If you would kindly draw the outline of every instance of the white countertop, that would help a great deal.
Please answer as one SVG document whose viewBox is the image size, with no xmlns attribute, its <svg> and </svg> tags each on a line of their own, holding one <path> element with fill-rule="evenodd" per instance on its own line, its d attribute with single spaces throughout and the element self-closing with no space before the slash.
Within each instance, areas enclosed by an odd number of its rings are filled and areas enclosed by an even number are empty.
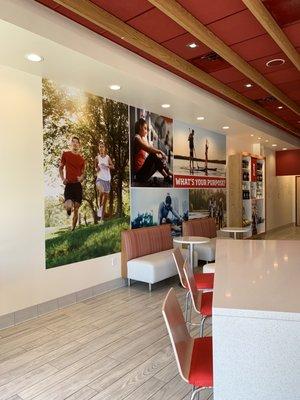
<svg viewBox="0 0 300 400">
<path fill-rule="evenodd" d="M 216 247 L 216 261 L 215 284 L 213 303 L 213 314 L 215 315 L 264 318 L 294 320 L 300 321 L 300 241 L 276 240 L 234 240 L 218 239 Z"/>
</svg>

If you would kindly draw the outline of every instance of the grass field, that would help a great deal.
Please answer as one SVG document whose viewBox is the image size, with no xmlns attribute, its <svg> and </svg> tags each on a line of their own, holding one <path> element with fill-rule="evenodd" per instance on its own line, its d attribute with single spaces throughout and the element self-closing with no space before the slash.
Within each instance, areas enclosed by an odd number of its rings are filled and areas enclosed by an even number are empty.
<svg viewBox="0 0 300 400">
<path fill-rule="evenodd" d="M 97 225 L 81 226 L 77 228 L 72 232 L 68 229 L 61 229 L 53 234 L 51 238 L 46 239 L 46 269 L 103 256 L 114 253 L 119 252 L 121 248 L 121 231 L 129 228 L 129 216 L 124 217 L 107 221 L 102 225 Z"/>
</svg>

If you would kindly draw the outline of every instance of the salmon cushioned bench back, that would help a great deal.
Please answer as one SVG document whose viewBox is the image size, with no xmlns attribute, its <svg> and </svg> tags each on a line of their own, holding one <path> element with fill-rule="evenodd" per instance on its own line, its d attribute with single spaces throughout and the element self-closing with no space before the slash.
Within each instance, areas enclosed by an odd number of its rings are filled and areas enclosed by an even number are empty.
<svg viewBox="0 0 300 400">
<path fill-rule="evenodd" d="M 184 237 L 185 236 L 199 236 L 204 237 L 213 238 L 217 236 L 216 224 L 213 218 L 198 218 L 196 219 L 195 219 L 183 222 L 182 228 Z"/>
<path fill-rule="evenodd" d="M 122 276 L 125 277 L 127 276 L 127 261 L 150 254 L 170 249 L 173 247 L 173 243 L 171 235 L 171 224 L 163 224 L 165 225 L 127 230 L 122 232 Z"/>
</svg>

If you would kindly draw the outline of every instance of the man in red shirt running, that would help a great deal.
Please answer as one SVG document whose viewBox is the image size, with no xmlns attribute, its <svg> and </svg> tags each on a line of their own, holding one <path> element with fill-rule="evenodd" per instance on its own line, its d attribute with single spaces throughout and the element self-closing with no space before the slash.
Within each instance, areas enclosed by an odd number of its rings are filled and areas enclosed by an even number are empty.
<svg viewBox="0 0 300 400">
<path fill-rule="evenodd" d="M 71 140 L 70 147 L 70 151 L 64 151 L 62 154 L 59 167 L 59 173 L 64 185 L 65 185 L 64 196 L 65 200 L 64 205 L 68 215 L 70 216 L 73 208 L 72 232 L 75 228 L 77 223 L 78 217 L 78 213 L 80 206 L 82 202 L 82 187 L 81 183 L 84 178 L 85 161 L 83 157 L 79 154 L 80 148 L 80 142 L 78 137 L 73 136 Z"/>
</svg>

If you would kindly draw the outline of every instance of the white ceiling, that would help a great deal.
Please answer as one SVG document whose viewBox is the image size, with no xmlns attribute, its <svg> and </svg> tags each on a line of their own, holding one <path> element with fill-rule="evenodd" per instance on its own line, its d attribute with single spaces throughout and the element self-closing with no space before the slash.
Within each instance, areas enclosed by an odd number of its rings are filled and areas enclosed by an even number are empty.
<svg viewBox="0 0 300 400">
<path fill-rule="evenodd" d="M 300 140 L 220 99 L 130 52 L 59 15 L 31 0 L 1 0 L 0 19 L 0 63 L 26 72 L 44 77 L 106 97 L 139 107 L 217 132 L 224 133 L 222 126 L 227 125 L 231 128 L 225 134 L 245 143 L 245 150 L 252 143 L 262 142 L 266 147 L 275 148 L 270 145 L 277 143 L 276 149 L 300 147 Z M 42 55 L 45 60 L 41 63 L 33 63 L 26 60 L 24 55 L 32 52 Z M 114 92 L 109 89 L 110 84 L 121 84 L 121 91 Z M 161 108 L 162 103 L 168 103 L 172 106 L 166 110 Z M 204 116 L 205 120 L 197 121 L 197 116 Z"/>
</svg>

